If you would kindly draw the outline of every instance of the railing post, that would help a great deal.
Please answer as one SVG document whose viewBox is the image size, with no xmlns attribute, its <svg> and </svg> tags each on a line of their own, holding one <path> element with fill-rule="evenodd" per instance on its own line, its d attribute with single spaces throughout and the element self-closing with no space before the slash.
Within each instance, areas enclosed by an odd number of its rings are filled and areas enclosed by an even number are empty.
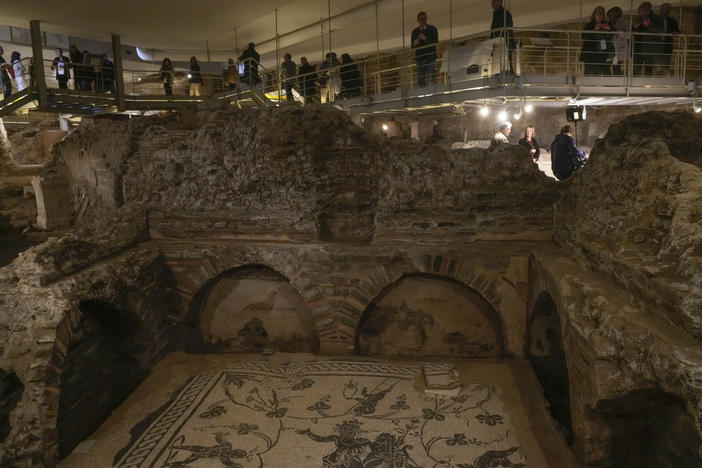
<svg viewBox="0 0 702 468">
<path fill-rule="evenodd" d="M 112 34 L 112 49 L 114 60 L 114 69 L 116 85 L 117 108 L 119 112 L 124 112 L 126 109 L 125 93 L 122 58 L 120 35 Z"/>
<path fill-rule="evenodd" d="M 45 108 L 48 104 L 47 89 L 44 70 L 43 54 L 42 49 L 43 43 L 39 20 L 30 20 L 30 31 L 32 44 L 33 58 L 33 78 L 38 90 L 38 99 L 40 108 Z"/>
</svg>

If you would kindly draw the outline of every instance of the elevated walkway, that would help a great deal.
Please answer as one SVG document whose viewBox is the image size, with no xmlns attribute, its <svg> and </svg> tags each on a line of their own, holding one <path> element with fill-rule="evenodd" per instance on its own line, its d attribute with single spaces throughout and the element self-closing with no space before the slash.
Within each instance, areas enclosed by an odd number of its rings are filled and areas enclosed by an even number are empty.
<svg viewBox="0 0 702 468">
<path fill-rule="evenodd" d="M 32 110 L 62 114 L 74 114 L 92 116 L 115 114 L 122 112 L 118 109 L 118 97 L 112 94 L 87 92 L 63 89 L 47 89 L 47 106 L 38 106 L 39 92 L 38 87 L 29 87 L 0 101 L 0 118 L 16 111 L 26 106 Z M 143 95 L 131 95 L 125 96 L 125 111 L 161 111 L 176 110 L 195 106 L 206 100 L 220 100 L 225 99 L 240 107 L 252 106 L 269 107 L 274 105 L 265 95 L 256 90 L 245 90 L 238 92 L 227 92 L 212 96 L 193 97 L 187 96 Z"/>
</svg>

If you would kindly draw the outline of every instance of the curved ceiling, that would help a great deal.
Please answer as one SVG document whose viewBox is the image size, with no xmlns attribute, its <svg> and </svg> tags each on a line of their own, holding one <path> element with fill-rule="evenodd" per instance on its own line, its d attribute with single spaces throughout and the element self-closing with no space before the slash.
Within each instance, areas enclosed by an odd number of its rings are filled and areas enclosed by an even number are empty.
<svg viewBox="0 0 702 468">
<path fill-rule="evenodd" d="M 238 0 L 204 0 L 196 2 L 179 0 L 72 0 L 70 8 L 46 1 L 4 0 L 0 15 L 0 24 L 27 27 L 29 19 L 40 19 L 43 30 L 93 39 L 109 40 L 109 34 L 120 34 L 122 43 L 156 50 L 155 57 L 183 50 L 184 55 L 204 55 L 208 43 L 214 60 L 220 60 L 235 54 L 235 27 L 239 51 L 249 42 L 255 42 L 264 64 L 275 62 L 275 12 L 277 8 L 280 51 L 292 53 L 294 59 L 306 54 L 312 61 L 320 60 L 329 48 L 329 5 L 331 9 L 331 46 L 338 53 L 361 54 L 400 47 L 415 25 L 416 12 L 423 10 L 428 13 L 430 23 L 439 27 L 440 39 L 459 37 L 487 30 L 492 16 L 491 0 L 378 0 L 378 45 L 376 41 L 376 1 L 362 0 L 258 0 L 254 2 Z M 615 1 L 605 2 L 564 0 L 505 0 L 513 15 L 516 27 L 530 27 L 574 20 L 587 16 L 594 6 L 601 4 L 607 8 L 622 3 Z M 324 35 L 324 50 L 322 44 L 322 28 Z"/>
</svg>

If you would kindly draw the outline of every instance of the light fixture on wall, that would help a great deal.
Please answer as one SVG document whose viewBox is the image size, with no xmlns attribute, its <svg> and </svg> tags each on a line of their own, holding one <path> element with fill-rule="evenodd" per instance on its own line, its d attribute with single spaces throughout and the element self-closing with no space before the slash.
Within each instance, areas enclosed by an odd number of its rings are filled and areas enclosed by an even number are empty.
<svg viewBox="0 0 702 468">
<path fill-rule="evenodd" d="M 489 109 L 485 104 L 480 110 L 480 115 L 484 117 L 488 115 L 489 113 Z"/>
<path fill-rule="evenodd" d="M 520 108 L 518 113 L 515 113 L 513 116 L 515 120 L 520 120 L 523 114 L 523 110 Z"/>
<path fill-rule="evenodd" d="M 524 108 L 524 111 L 527 113 L 531 113 L 533 110 L 533 105 L 529 103 L 527 103 Z"/>
<path fill-rule="evenodd" d="M 383 125 L 382 123 L 382 130 L 384 131 L 388 131 L 389 127 L 385 122 Z"/>
</svg>

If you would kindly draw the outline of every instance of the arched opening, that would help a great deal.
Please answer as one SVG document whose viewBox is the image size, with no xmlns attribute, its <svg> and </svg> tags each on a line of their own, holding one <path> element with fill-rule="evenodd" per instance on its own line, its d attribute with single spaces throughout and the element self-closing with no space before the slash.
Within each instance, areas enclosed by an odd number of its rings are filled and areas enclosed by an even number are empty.
<svg viewBox="0 0 702 468">
<path fill-rule="evenodd" d="M 226 272 L 211 282 L 196 299 L 197 315 L 197 336 L 191 340 L 191 348 L 208 352 L 260 352 L 266 350 L 288 352 L 317 352 L 319 348 L 319 339 L 313 319 L 303 299 L 284 276 L 263 265 L 250 265 Z"/>
<path fill-rule="evenodd" d="M 640 389 L 628 393 L 620 398 L 611 400 L 604 400 L 598 403 L 597 409 L 611 429 L 611 438 L 609 450 L 610 459 L 607 465 L 622 468 L 699 468 L 702 463 L 699 455 L 700 439 L 693 417 L 686 411 L 685 401 L 659 389 Z"/>
<path fill-rule="evenodd" d="M 62 367 L 57 425 L 59 441 L 59 457 L 63 458 L 71 452 L 75 446 L 96 430 L 107 417 L 138 385 L 148 374 L 139 357 L 149 345 L 147 341 L 139 338 L 140 321 L 133 313 L 116 309 L 108 303 L 97 301 L 82 301 L 79 306 L 82 317 L 75 329 Z"/>
<path fill-rule="evenodd" d="M 0 444 L 6 439 L 10 432 L 10 427 L 9 418 L 10 412 L 14 409 L 21 398 L 24 388 L 23 384 L 14 373 L 8 373 L 0 369 Z"/>
<path fill-rule="evenodd" d="M 527 358 L 531 363 L 544 391 L 544 395 L 549 403 L 552 416 L 559 424 L 561 431 L 569 443 L 573 442 L 570 407 L 569 380 L 567 367 L 562 339 L 562 330 L 556 305 L 548 293 L 543 292 L 537 297 L 529 320 L 527 350 Z"/>
<path fill-rule="evenodd" d="M 497 358 L 503 356 L 503 334 L 500 318 L 491 305 L 478 293 L 459 282 L 439 276 L 416 274 L 406 276 L 383 290 L 366 309 L 359 322 L 355 339 L 355 350 L 357 354 L 395 356 L 435 356 L 477 358 Z"/>
</svg>

